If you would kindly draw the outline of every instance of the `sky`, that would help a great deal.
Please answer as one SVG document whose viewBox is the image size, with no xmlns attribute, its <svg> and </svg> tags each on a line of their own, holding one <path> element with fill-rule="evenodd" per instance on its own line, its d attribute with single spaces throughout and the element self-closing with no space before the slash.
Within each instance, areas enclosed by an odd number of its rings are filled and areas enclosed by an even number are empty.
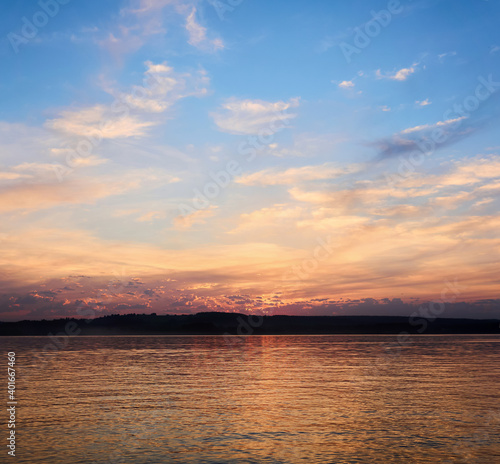
<svg viewBox="0 0 500 464">
<path fill-rule="evenodd" d="M 500 73 L 500 1 L 404 0 L 377 1 L 149 0 L 52 0 L 20 1 L 2 5 L 0 49 L 2 64 L 0 83 L 0 321 L 133 313 L 185 314 L 206 311 L 233 311 L 252 314 L 392 314 L 414 316 L 429 308 L 442 317 L 500 317 L 499 273 L 500 251 L 500 141 L 498 136 Z"/>
</svg>

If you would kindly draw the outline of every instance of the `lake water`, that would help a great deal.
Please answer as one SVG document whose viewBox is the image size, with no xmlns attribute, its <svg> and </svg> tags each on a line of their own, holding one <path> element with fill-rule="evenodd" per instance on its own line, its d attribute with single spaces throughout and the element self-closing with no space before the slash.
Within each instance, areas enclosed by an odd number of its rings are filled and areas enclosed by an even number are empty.
<svg viewBox="0 0 500 464">
<path fill-rule="evenodd" d="M 0 341 L 3 352 L 16 351 L 18 416 L 16 458 L 7 456 L 5 446 L 0 462 L 59 464 L 90 463 L 337 463 L 500 463 L 500 336 L 414 336 L 388 354 L 386 347 L 396 344 L 397 336 L 334 336 L 261 336 L 239 337 L 207 336 L 156 336 L 72 337 L 64 348 L 51 351 L 49 362 L 35 361 L 32 354 L 42 352 L 49 339 L 42 337 L 3 337 Z"/>
</svg>

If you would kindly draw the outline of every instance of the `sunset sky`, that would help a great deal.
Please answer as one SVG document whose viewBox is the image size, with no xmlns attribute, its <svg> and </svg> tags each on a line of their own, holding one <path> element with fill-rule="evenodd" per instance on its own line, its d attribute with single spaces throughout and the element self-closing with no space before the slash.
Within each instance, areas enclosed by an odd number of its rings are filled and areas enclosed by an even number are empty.
<svg viewBox="0 0 500 464">
<path fill-rule="evenodd" d="M 444 316 L 500 317 L 500 143 L 499 130 L 500 49 L 499 0 L 460 2 L 450 0 L 372 1 L 151 0 L 111 1 L 8 1 L 2 6 L 0 140 L 0 321 L 78 316 L 83 308 L 92 308 L 97 315 L 116 313 L 189 313 L 214 310 L 278 314 L 409 314 L 428 300 L 448 303 Z"/>
</svg>

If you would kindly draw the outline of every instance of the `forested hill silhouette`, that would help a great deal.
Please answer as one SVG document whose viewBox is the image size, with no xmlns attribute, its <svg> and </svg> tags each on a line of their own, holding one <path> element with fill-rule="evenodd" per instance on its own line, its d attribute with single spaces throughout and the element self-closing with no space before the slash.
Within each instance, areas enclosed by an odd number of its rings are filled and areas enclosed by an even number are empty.
<svg viewBox="0 0 500 464">
<path fill-rule="evenodd" d="M 174 335 L 201 334 L 212 335 L 223 334 L 246 335 L 282 334 L 396 334 L 401 332 L 431 334 L 470 334 L 474 333 L 493 334 L 500 333 L 499 320 L 454 319 L 448 318 L 429 320 L 423 318 L 411 320 L 407 317 L 387 316 L 290 316 L 278 315 L 261 317 L 235 313 L 211 312 L 204 312 L 191 315 L 170 315 L 140 314 L 112 315 L 100 317 L 90 320 L 69 318 L 50 320 L 27 320 L 15 322 L 0 322 L 0 335 L 47 335 L 61 333 L 72 335 L 140 335 L 169 334 Z"/>
</svg>

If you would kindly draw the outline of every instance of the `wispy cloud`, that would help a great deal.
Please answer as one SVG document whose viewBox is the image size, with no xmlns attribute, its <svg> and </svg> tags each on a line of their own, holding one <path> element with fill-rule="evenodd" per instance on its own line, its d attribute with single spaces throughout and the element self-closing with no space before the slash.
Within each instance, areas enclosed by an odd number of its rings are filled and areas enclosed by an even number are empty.
<svg viewBox="0 0 500 464">
<path fill-rule="evenodd" d="M 207 29 L 199 24 L 196 19 L 196 8 L 193 6 L 186 18 L 186 29 L 189 35 L 189 39 L 188 42 L 195 47 L 205 51 L 214 52 L 224 48 L 224 43 L 220 38 L 210 39 L 207 38 Z"/>
<path fill-rule="evenodd" d="M 257 229 L 261 230 L 261 234 L 266 234 L 277 231 L 281 232 L 281 226 L 286 224 L 294 226 L 296 220 L 300 218 L 304 212 L 304 208 L 299 206 L 281 205 L 272 205 L 274 206 L 264 208 L 248 213 L 244 213 L 239 217 L 238 226 L 229 232 L 231 234 L 240 234 L 246 232 L 253 232 Z"/>
<path fill-rule="evenodd" d="M 121 61 L 123 56 L 137 51 L 149 43 L 160 40 L 166 41 L 171 28 L 183 21 L 188 37 L 187 43 L 205 52 L 211 53 L 224 48 L 223 40 L 219 38 L 210 38 L 206 27 L 202 26 L 196 18 L 196 1 L 184 0 L 131 0 L 128 5 L 121 9 L 120 14 L 115 22 L 107 31 L 104 37 L 98 32 L 93 33 L 97 44 Z"/>
<path fill-rule="evenodd" d="M 46 121 L 45 126 L 50 129 L 61 132 L 67 135 L 99 139 L 110 139 L 140 137 L 147 135 L 149 129 L 160 122 L 151 116 L 169 111 L 177 101 L 190 96 L 201 97 L 206 95 L 208 91 L 209 79 L 203 70 L 192 73 L 179 73 L 165 63 L 154 63 L 147 60 L 144 81 L 148 84 L 143 86 L 133 86 L 128 92 L 122 92 L 108 85 L 105 89 L 115 97 L 115 102 L 110 105 L 99 104 L 89 107 L 63 110 L 56 118 Z"/>
<path fill-rule="evenodd" d="M 402 130 L 399 134 L 407 134 L 442 127 L 453 125 L 467 118 L 464 116 L 460 117 L 443 121 L 439 121 L 433 124 L 427 124 L 416 126 Z"/>
<path fill-rule="evenodd" d="M 138 222 L 152 222 L 156 220 L 163 219 L 164 219 L 166 215 L 164 211 L 150 211 L 140 215 L 136 220 Z"/>
<path fill-rule="evenodd" d="M 204 224 L 208 218 L 214 216 L 216 211 L 217 207 L 212 205 L 205 209 L 198 210 L 186 215 L 180 215 L 174 218 L 173 222 L 175 230 L 187 230 L 191 229 L 194 225 L 199 224 Z"/>
<path fill-rule="evenodd" d="M 297 168 L 290 168 L 285 170 L 281 170 L 277 168 L 270 168 L 251 174 L 247 174 L 236 179 L 237 183 L 245 185 L 294 185 L 301 182 L 318 180 L 333 179 L 340 176 L 356 172 L 362 168 L 361 165 L 353 165 L 346 167 L 340 167 L 332 163 L 325 163 L 321 165 L 309 166 L 305 166 Z"/>
<path fill-rule="evenodd" d="M 177 6 L 183 3 L 178 0 L 136 0 L 131 2 L 130 6 L 128 8 L 129 11 L 137 14 L 152 13 L 156 13 L 161 10 L 167 6 Z"/>
<path fill-rule="evenodd" d="M 207 95 L 210 81 L 205 70 L 200 70 L 194 73 L 181 73 L 177 72 L 165 62 L 156 64 L 148 60 L 145 64 L 147 68 L 144 74 L 144 80 L 149 84 L 145 86 L 133 86 L 130 92 L 117 93 L 112 90 L 109 92 L 116 95 L 118 101 L 122 101 L 129 107 L 139 111 L 154 113 L 161 113 L 168 110 L 179 100 L 190 96 L 201 97 Z"/>
<path fill-rule="evenodd" d="M 219 109 L 211 114 L 215 123 L 221 131 L 236 134 L 257 134 L 261 131 L 268 130 L 275 133 L 279 126 L 278 122 L 286 123 L 297 115 L 294 113 L 285 112 L 291 108 L 299 107 L 299 98 L 292 98 L 287 102 L 283 101 L 271 102 L 260 100 L 243 100 L 232 98 L 223 103 Z"/>
<path fill-rule="evenodd" d="M 326 153 L 335 151 L 337 145 L 345 140 L 345 136 L 331 133 L 327 134 L 320 134 L 304 132 L 293 135 L 293 141 L 289 144 L 274 142 L 268 145 L 265 152 L 273 156 L 282 158 L 287 157 L 307 157 L 320 156 Z"/>
<path fill-rule="evenodd" d="M 25 211 L 34 211 L 66 205 L 85 204 L 91 204 L 100 199 L 116 195 L 120 195 L 129 191 L 144 188 L 150 188 L 179 180 L 170 174 L 158 170 L 144 169 L 131 170 L 111 175 L 105 175 L 74 178 L 70 181 L 58 182 L 53 172 L 59 167 L 53 164 L 31 163 L 25 163 L 12 167 L 12 171 L 31 174 L 30 176 L 23 175 L 15 177 L 16 182 L 0 186 L 0 212 L 8 212 L 20 210 Z"/>
<path fill-rule="evenodd" d="M 409 78 L 412 74 L 416 72 L 418 63 L 414 63 L 411 67 L 401 69 L 397 71 L 393 72 L 389 72 L 383 73 L 379 68 L 376 72 L 377 78 L 382 79 L 387 79 L 400 81 L 404 81 Z"/>
<path fill-rule="evenodd" d="M 441 137 L 443 141 L 435 147 L 437 148 L 443 148 L 458 141 L 474 132 L 475 128 L 472 124 L 466 125 L 462 123 L 468 119 L 464 116 L 430 124 L 425 124 L 408 128 L 401 131 L 389 137 L 380 139 L 370 144 L 378 149 L 380 159 L 394 157 L 400 154 L 419 149 L 419 145 L 425 142 L 432 131 L 438 129 L 442 131 Z"/>
<path fill-rule="evenodd" d="M 458 54 L 456 53 L 458 52 L 453 51 L 444 53 L 438 55 L 439 60 L 442 61 L 443 61 L 443 59 L 448 57 L 455 56 Z"/>
<path fill-rule="evenodd" d="M 72 157 L 71 160 L 72 166 L 76 168 L 91 167 L 99 166 L 107 163 L 110 161 L 107 159 L 101 158 L 95 155 L 91 155 L 84 157 Z M 68 153 L 72 154 L 75 152 L 69 149 L 63 150 L 64 156 Z M 66 150 L 68 151 L 66 154 Z M 57 149 L 52 149 L 55 150 Z"/>
<path fill-rule="evenodd" d="M 46 127 L 63 133 L 68 135 L 104 139 L 111 139 L 125 137 L 137 137 L 146 135 L 148 129 L 156 123 L 152 121 L 144 121 L 138 116 L 120 114 L 103 105 L 96 105 L 91 107 L 73 110 L 65 110 L 60 113 L 59 117 L 46 121 Z"/>
<path fill-rule="evenodd" d="M 421 106 L 427 106 L 432 104 L 432 102 L 430 102 L 428 98 L 427 99 L 420 101 L 417 100 L 415 103 L 416 105 Z"/>
</svg>

